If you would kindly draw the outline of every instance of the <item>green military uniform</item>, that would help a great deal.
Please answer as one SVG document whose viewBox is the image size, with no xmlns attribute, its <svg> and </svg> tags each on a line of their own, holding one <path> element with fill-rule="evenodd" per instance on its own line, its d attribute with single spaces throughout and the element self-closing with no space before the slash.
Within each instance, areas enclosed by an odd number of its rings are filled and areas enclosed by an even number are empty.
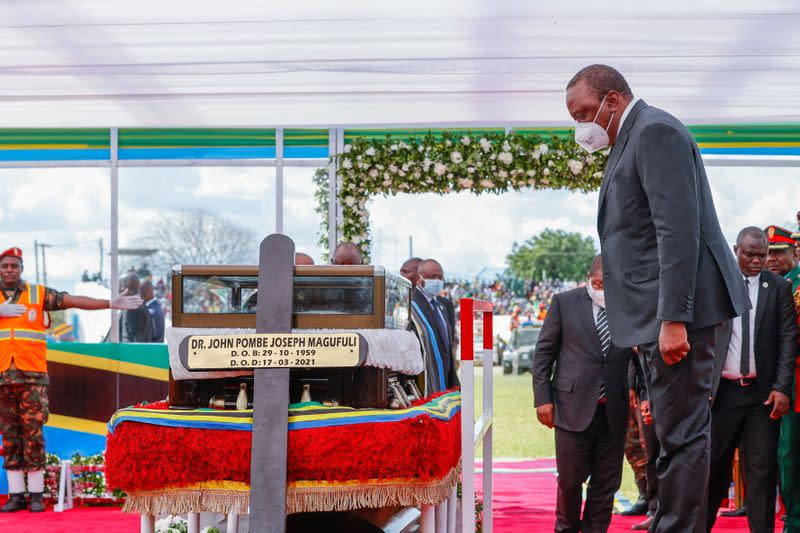
<svg viewBox="0 0 800 533">
<path fill-rule="evenodd" d="M 797 372 L 796 370 L 793 385 L 794 396 L 791 400 L 789 412 L 781 418 L 781 423 L 778 450 L 779 473 L 780 479 L 780 494 L 786 510 L 784 533 L 800 533 L 800 413 L 796 408 L 800 403 L 797 392 Z M 769 239 L 769 247 L 770 251 L 791 249 L 794 255 L 797 243 L 796 235 L 783 228 L 776 226 L 769 226 L 765 230 Z M 800 313 L 800 265 L 796 265 L 792 270 L 785 274 L 785 278 L 791 283 L 797 309 Z"/>
<path fill-rule="evenodd" d="M 800 370 L 800 360 L 798 360 L 793 389 L 795 393 L 789 413 L 782 417 L 778 451 L 781 489 L 781 497 L 786 509 L 786 520 L 784 528 L 784 533 L 800 533 L 800 413 L 797 409 L 800 399 L 797 393 L 797 381 Z M 797 308 L 800 315 L 800 264 L 784 276 L 791 282 Z"/>
</svg>

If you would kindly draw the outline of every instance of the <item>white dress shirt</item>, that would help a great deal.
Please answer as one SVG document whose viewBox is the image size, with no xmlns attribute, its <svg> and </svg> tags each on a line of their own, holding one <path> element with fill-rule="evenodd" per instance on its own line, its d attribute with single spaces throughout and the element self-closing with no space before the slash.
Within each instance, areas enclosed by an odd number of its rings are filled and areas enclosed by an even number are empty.
<svg viewBox="0 0 800 533">
<path fill-rule="evenodd" d="M 625 109 L 620 119 L 618 127 L 617 134 L 618 134 L 630 112 L 638 101 L 642 99 L 636 98 L 631 101 Z"/>
<path fill-rule="evenodd" d="M 749 281 L 749 289 L 748 293 L 752 305 L 752 309 L 748 311 L 749 317 L 750 337 L 749 341 L 750 345 L 750 363 L 749 367 L 750 371 L 747 376 L 741 376 L 742 332 L 742 323 L 741 316 L 733 319 L 731 335 L 726 359 L 721 376 L 726 379 L 752 378 L 756 377 L 756 369 L 754 348 L 755 334 L 755 320 L 756 306 L 760 285 L 760 275 L 743 278 Z"/>
</svg>

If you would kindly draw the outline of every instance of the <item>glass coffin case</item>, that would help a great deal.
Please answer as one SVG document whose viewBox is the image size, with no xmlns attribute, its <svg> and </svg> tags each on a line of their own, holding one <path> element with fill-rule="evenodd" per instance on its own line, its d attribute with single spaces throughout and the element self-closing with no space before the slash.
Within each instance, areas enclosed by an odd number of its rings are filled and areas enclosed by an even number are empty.
<svg viewBox="0 0 800 533">
<path fill-rule="evenodd" d="M 292 327 L 298 329 L 407 329 L 410 320 L 411 288 L 409 281 L 397 274 L 389 273 L 379 266 L 349 266 L 315 265 L 295 267 Z M 176 266 L 173 272 L 172 326 L 179 328 L 255 328 L 258 293 L 258 266 Z M 398 384 L 406 390 L 409 381 L 415 378 L 385 369 L 369 367 L 333 368 L 293 369 L 290 373 L 290 403 L 301 402 L 304 389 L 309 390 L 313 401 L 357 407 L 390 408 Z M 247 383 L 248 397 L 252 399 L 252 375 L 204 380 L 174 380 L 170 373 L 170 404 L 173 409 L 190 409 L 199 407 L 233 405 L 242 382 Z"/>
</svg>

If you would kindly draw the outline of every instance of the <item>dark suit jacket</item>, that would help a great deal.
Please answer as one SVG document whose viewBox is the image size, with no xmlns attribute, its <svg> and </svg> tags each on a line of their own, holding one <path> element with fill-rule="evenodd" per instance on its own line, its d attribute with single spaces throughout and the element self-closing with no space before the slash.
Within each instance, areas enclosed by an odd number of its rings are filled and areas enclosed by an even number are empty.
<svg viewBox="0 0 800 533">
<path fill-rule="evenodd" d="M 148 309 L 143 305 L 133 309 L 120 312 L 120 343 L 147 343 L 152 342 L 153 333 L 150 315 Z"/>
<path fill-rule="evenodd" d="M 756 386 L 763 402 L 773 389 L 792 397 L 792 384 L 797 346 L 796 342 L 797 326 L 796 312 L 791 290 L 791 284 L 784 278 L 768 271 L 762 271 L 760 279 L 760 283 L 754 321 L 755 334 L 754 339 L 754 354 L 756 369 Z M 712 398 L 715 398 L 728 352 L 732 328 L 732 321 L 727 321 L 717 330 L 712 391 Z"/>
<path fill-rule="evenodd" d="M 576 432 L 585 430 L 591 422 L 598 404 L 598 396 L 601 379 L 605 381 L 607 401 L 606 406 L 609 426 L 612 431 L 623 431 L 628 422 L 628 367 L 633 351 L 612 346 L 604 366 L 590 297 L 585 288 L 578 288 L 554 295 L 537 342 L 532 371 L 535 407 L 554 402 L 555 412 L 555 425 L 560 428 Z"/>
<path fill-rule="evenodd" d="M 455 319 L 455 308 L 451 299 L 439 296 L 437 299 L 444 309 L 449 330 L 450 344 L 453 350 L 455 356 L 457 346 L 456 342 Z"/>
<path fill-rule="evenodd" d="M 417 304 L 434 331 L 437 345 L 441 354 L 447 354 L 443 358 L 444 372 L 447 383 L 447 388 L 451 388 L 459 385 L 456 373 L 454 354 L 452 350 L 453 344 L 454 326 L 454 313 L 452 305 L 449 308 L 443 304 L 449 323 L 450 346 L 451 350 L 448 351 L 444 339 L 444 332 L 441 331 L 438 320 L 435 316 L 435 312 L 427 298 L 420 290 L 414 289 L 412 292 L 413 301 Z M 438 297 L 441 304 L 443 299 Z"/>
<path fill-rule="evenodd" d="M 665 320 L 684 322 L 691 328 L 697 329 L 714 325 L 741 315 L 749 304 L 741 279 L 740 271 L 722 234 L 699 150 L 691 134 L 676 118 L 639 100 L 629 113 L 610 154 L 599 196 L 598 227 L 603 258 L 605 291 L 612 339 L 618 346 L 634 346 L 658 340 L 661 322 Z"/>
<path fill-rule="evenodd" d="M 155 299 L 150 302 L 145 304 L 150 314 L 152 325 L 152 341 L 157 343 L 164 342 L 165 326 L 165 319 L 163 310 L 158 300 Z"/>
</svg>

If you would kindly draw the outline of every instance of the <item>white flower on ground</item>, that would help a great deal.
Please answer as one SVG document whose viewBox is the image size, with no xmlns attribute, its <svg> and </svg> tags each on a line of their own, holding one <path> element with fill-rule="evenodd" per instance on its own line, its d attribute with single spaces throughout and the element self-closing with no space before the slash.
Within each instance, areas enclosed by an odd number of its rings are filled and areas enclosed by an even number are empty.
<svg viewBox="0 0 800 533">
<path fill-rule="evenodd" d="M 471 140 L 470 137 L 467 136 L 463 136 L 461 139 L 461 143 L 465 146 L 469 146 L 471 144 Z"/>
<path fill-rule="evenodd" d="M 344 152 L 347 153 L 351 152 L 352 148 L 352 145 L 348 144 L 346 144 L 344 148 Z"/>
<path fill-rule="evenodd" d="M 473 174 L 477 171 L 476 170 L 475 167 L 468 167 L 467 170 L 468 173 Z"/>
<path fill-rule="evenodd" d="M 491 180 L 485 179 L 480 181 L 480 184 L 482 187 L 490 189 L 495 187 L 495 185 Z"/>
<path fill-rule="evenodd" d="M 513 156 L 510 152 L 506 151 L 503 151 L 505 152 L 501 152 L 498 156 L 498 159 L 502 162 L 507 165 L 510 165 L 513 161 Z"/>
<path fill-rule="evenodd" d="M 433 162 L 430 159 L 426 157 L 423 161 L 423 168 L 426 173 Z"/>
<path fill-rule="evenodd" d="M 404 141 L 400 141 L 399 143 L 399 147 L 402 149 L 406 149 L 409 148 L 409 144 L 408 146 Z"/>
<path fill-rule="evenodd" d="M 498 176 L 502 178 L 506 178 L 508 177 L 508 173 L 504 170 L 500 170 L 498 173 Z"/>
<path fill-rule="evenodd" d="M 419 145 L 418 148 L 418 152 L 420 152 L 420 153 L 424 151 L 424 145 Z"/>
<path fill-rule="evenodd" d="M 528 170 L 526 174 L 527 174 L 528 177 L 535 177 L 535 171 L 531 169 L 532 170 Z"/>
<path fill-rule="evenodd" d="M 439 162 L 434 163 L 434 173 L 438 176 L 444 176 L 447 172 L 447 166 Z"/>
<path fill-rule="evenodd" d="M 502 146 L 503 151 L 507 152 L 511 151 L 511 147 L 507 140 L 505 141 Z"/>
<path fill-rule="evenodd" d="M 542 172 L 544 176 L 549 176 L 550 174 L 550 169 L 548 168 L 544 168 Z"/>
<path fill-rule="evenodd" d="M 538 150 L 543 154 L 548 152 L 549 151 L 549 147 L 547 144 L 543 143 L 538 146 Z"/>
<path fill-rule="evenodd" d="M 595 163 L 596 161 L 596 157 L 593 155 L 588 155 L 585 160 L 587 164 L 591 165 Z"/>
<path fill-rule="evenodd" d="M 466 178 L 459 178 L 458 181 L 458 185 L 465 189 L 471 189 L 473 186 L 473 180 Z"/>
<path fill-rule="evenodd" d="M 582 162 L 575 160 L 570 160 L 568 163 L 568 167 L 571 172 L 575 175 L 577 175 L 582 171 L 584 166 Z"/>
<path fill-rule="evenodd" d="M 454 174 L 452 173 L 448 173 L 447 176 L 448 179 L 452 180 L 454 178 Z"/>
<path fill-rule="evenodd" d="M 599 171 L 593 174 L 593 177 L 597 179 L 603 178 L 603 172 Z"/>
<path fill-rule="evenodd" d="M 384 187 L 388 187 L 392 185 L 393 181 L 389 179 L 385 179 L 382 183 L 382 184 Z"/>
<path fill-rule="evenodd" d="M 479 141 L 481 148 L 484 152 L 488 152 L 492 150 L 492 145 L 490 141 L 485 138 L 481 138 Z"/>
<path fill-rule="evenodd" d="M 398 144 L 394 144 L 390 146 L 390 150 L 393 151 L 397 151 L 399 148 Z"/>
<path fill-rule="evenodd" d="M 398 171 L 398 167 L 396 165 L 392 164 L 390 164 L 388 168 L 391 173 L 395 173 L 395 175 Z"/>
<path fill-rule="evenodd" d="M 534 159 L 539 160 L 542 154 L 541 153 L 538 149 L 532 152 L 531 157 Z"/>
<path fill-rule="evenodd" d="M 345 169 L 352 169 L 352 161 L 348 158 L 344 158 L 342 161 L 342 167 Z"/>
<path fill-rule="evenodd" d="M 452 141 L 450 141 L 449 139 L 445 141 L 445 145 L 448 147 L 452 146 Z"/>
<path fill-rule="evenodd" d="M 373 178 L 379 177 L 378 176 L 379 174 L 377 169 L 375 168 L 374 168 L 369 171 L 369 176 Z"/>
<path fill-rule="evenodd" d="M 365 151 L 365 155 L 372 157 L 376 155 L 376 151 L 374 147 L 370 147 Z"/>
<path fill-rule="evenodd" d="M 450 156 L 451 160 L 454 164 L 459 164 L 463 162 L 463 157 L 461 153 L 457 151 L 453 151 Z"/>
<path fill-rule="evenodd" d="M 409 167 L 408 163 L 404 163 L 401 168 L 403 172 L 407 172 L 409 171 Z"/>
<path fill-rule="evenodd" d="M 532 186 L 536 185 L 536 183 L 537 183 L 535 179 L 529 179 L 527 183 Z"/>
<path fill-rule="evenodd" d="M 356 202 L 355 198 L 351 196 L 347 196 L 344 201 L 346 206 L 350 207 L 354 206 Z"/>
</svg>

